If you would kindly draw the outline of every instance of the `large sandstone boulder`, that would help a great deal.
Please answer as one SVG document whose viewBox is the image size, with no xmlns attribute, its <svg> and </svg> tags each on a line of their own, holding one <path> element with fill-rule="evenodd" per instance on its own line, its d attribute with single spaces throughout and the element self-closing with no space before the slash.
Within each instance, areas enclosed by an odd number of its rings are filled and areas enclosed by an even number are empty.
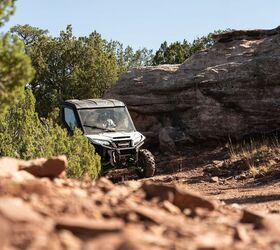
<svg viewBox="0 0 280 250">
<path fill-rule="evenodd" d="M 122 75 L 117 84 L 104 95 L 109 98 L 115 98 L 123 101 L 127 104 L 137 128 L 146 134 L 148 139 L 164 151 L 168 149 L 174 152 L 174 145 L 179 148 L 192 142 L 203 141 L 211 139 L 225 139 L 229 137 L 240 139 L 245 135 L 266 133 L 277 130 L 280 125 L 280 45 L 280 27 L 273 30 L 236 31 L 215 36 L 215 43 L 210 49 L 199 52 L 187 59 L 182 65 L 163 65 L 155 67 L 146 67 L 134 69 Z"/>
</svg>

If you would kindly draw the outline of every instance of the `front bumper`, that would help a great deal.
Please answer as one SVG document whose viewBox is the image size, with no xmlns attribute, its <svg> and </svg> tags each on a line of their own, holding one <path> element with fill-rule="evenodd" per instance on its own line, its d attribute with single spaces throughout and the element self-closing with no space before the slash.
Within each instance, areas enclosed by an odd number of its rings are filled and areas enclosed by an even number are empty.
<svg viewBox="0 0 280 250">
<path fill-rule="evenodd" d="M 133 147 L 117 148 L 112 148 L 108 150 L 108 153 L 110 157 L 110 162 L 112 166 L 117 167 L 125 167 L 131 164 L 135 164 L 138 160 L 138 152 L 140 148 L 143 144 L 143 142 L 140 142 L 140 143 Z"/>
<path fill-rule="evenodd" d="M 138 159 L 138 152 L 140 148 L 144 143 L 144 141 L 143 141 L 138 143 L 138 144 L 134 146 L 124 147 L 117 147 L 118 144 L 114 142 L 113 144 L 112 142 L 112 146 L 103 145 L 99 145 L 93 144 L 96 148 L 96 152 L 101 156 L 102 160 L 102 161 L 107 162 L 109 161 L 111 166 L 119 168 L 124 167 L 137 163 Z"/>
</svg>

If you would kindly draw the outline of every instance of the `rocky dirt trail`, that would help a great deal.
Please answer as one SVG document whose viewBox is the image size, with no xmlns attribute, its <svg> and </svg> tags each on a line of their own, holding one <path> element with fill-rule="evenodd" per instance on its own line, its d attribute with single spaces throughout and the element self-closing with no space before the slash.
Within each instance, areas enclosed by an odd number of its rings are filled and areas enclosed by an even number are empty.
<svg viewBox="0 0 280 250">
<path fill-rule="evenodd" d="M 230 172 L 223 175 L 221 165 L 229 156 L 228 149 L 222 145 L 220 146 L 210 145 L 205 148 L 197 147 L 192 148 L 185 156 L 181 163 L 180 161 L 180 157 L 169 164 L 168 173 L 164 173 L 164 166 L 169 163 L 163 162 L 161 169 L 162 174 L 150 179 L 154 182 L 174 185 L 185 186 L 192 190 L 200 193 L 206 197 L 217 199 L 227 204 L 231 204 L 238 205 L 243 208 L 256 209 L 263 212 L 270 213 L 280 213 L 280 177 L 275 173 L 271 176 L 256 179 L 248 177 L 242 171 L 234 174 L 234 169 L 226 170 Z"/>
<path fill-rule="evenodd" d="M 188 170 L 184 169 L 180 172 L 172 174 L 158 176 L 152 179 L 155 183 L 175 184 L 180 186 L 185 185 L 192 190 L 200 193 L 206 197 L 217 199 L 226 203 L 227 204 L 236 204 L 244 208 L 257 209 L 265 212 L 280 213 L 280 180 L 278 179 L 268 182 L 258 181 L 251 179 L 245 179 L 241 176 L 236 179 L 234 177 L 220 178 L 216 176 L 210 177 L 205 175 L 203 166 L 201 169 L 197 168 Z"/>
<path fill-rule="evenodd" d="M 202 153 L 197 151 L 192 160 L 181 159 L 180 171 L 176 173 L 162 174 L 148 180 L 128 181 L 114 184 L 106 178 L 102 178 L 95 182 L 87 179 L 81 180 L 68 179 L 64 177 L 64 171 L 67 166 L 67 160 L 63 157 L 36 160 L 27 162 L 6 158 L 0 159 L 0 249 L 122 249 L 262 249 L 280 249 L 280 217 L 276 206 L 273 213 L 263 213 L 251 209 L 250 203 L 237 202 L 242 200 L 236 191 L 244 184 L 244 180 L 230 180 L 226 183 L 214 182 L 213 178 L 204 174 L 205 166 L 195 165 L 199 163 L 204 164 L 204 160 Z M 193 163 L 187 170 L 183 167 L 188 161 Z M 221 156 L 223 151 L 216 149 L 216 153 Z M 258 187 L 254 187 L 253 192 L 257 192 Z M 266 207 L 262 205 L 261 210 Z"/>
</svg>

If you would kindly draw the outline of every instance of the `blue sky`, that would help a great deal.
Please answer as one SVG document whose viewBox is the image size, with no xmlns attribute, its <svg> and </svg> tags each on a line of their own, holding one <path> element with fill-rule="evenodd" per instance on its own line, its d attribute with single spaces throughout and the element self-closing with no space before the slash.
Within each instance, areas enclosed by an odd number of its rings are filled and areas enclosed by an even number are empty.
<svg viewBox="0 0 280 250">
<path fill-rule="evenodd" d="M 101 33 L 104 38 L 109 39 L 117 40 L 136 49 L 144 47 L 156 50 L 164 40 L 170 42 L 177 41 L 181 41 L 186 38 L 189 42 L 199 36 L 205 35 L 214 30 L 230 28 L 237 29 L 274 28 L 280 24 L 280 0 L 274 0 L 195 0 L 191 1 L 185 0 L 144 0 L 138 1 L 126 0 L 22 0 L 17 0 L 16 4 L 17 9 L 16 13 L 5 26 L 4 30 L 8 30 L 12 26 L 16 24 L 27 24 L 49 30 L 51 35 L 56 36 L 69 24 L 72 24 L 75 36 L 89 35 L 94 30 Z"/>
</svg>

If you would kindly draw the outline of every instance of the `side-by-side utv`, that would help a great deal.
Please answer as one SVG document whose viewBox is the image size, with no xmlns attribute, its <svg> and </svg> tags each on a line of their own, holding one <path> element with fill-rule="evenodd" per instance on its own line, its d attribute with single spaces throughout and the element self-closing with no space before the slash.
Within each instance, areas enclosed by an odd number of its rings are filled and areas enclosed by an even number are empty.
<svg viewBox="0 0 280 250">
<path fill-rule="evenodd" d="M 109 166 L 112 168 L 126 168 L 130 167 L 134 168 L 140 177 L 150 177 L 154 175 L 156 167 L 154 158 L 151 152 L 146 149 L 141 149 L 144 143 L 145 137 L 136 130 L 127 108 L 123 102 L 112 99 L 96 99 L 78 100 L 74 99 L 65 101 L 61 107 L 61 116 L 64 126 L 68 129 L 69 133 L 73 132 L 75 128 L 79 128 L 94 146 L 97 153 L 101 156 L 102 162 L 102 166 Z"/>
</svg>

